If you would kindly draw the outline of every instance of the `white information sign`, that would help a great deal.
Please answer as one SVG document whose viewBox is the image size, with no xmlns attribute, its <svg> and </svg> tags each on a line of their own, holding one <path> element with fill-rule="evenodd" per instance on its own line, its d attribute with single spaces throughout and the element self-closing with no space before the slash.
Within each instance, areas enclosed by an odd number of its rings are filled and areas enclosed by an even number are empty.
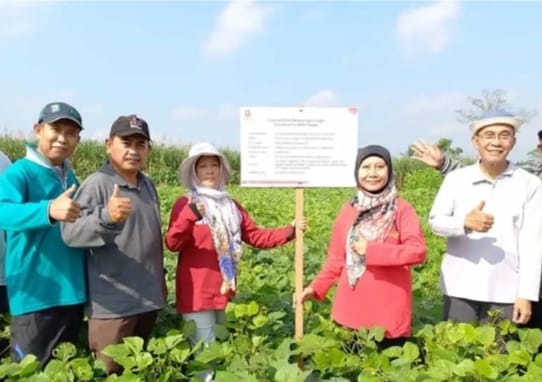
<svg viewBox="0 0 542 382">
<path fill-rule="evenodd" d="M 241 186 L 250 187 L 355 187 L 354 171 L 358 142 L 359 113 L 357 108 L 349 107 L 244 107 L 240 109 L 241 132 Z"/>
</svg>

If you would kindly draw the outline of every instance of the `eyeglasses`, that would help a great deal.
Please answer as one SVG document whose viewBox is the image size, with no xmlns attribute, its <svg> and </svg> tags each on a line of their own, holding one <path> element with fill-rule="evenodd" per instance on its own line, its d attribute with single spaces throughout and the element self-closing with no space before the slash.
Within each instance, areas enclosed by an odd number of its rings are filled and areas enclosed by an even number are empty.
<svg viewBox="0 0 542 382">
<path fill-rule="evenodd" d="M 479 138 L 485 141 L 492 141 L 496 139 L 500 141 L 509 141 L 515 138 L 514 134 L 509 133 L 507 132 L 503 132 L 505 133 L 498 134 L 486 133 L 477 135 Z"/>
</svg>

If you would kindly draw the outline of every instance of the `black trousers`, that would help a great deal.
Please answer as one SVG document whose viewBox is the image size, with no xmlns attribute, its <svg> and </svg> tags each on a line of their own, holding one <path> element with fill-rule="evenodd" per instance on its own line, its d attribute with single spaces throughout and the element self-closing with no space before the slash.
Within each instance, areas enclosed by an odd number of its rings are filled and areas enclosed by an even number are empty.
<svg viewBox="0 0 542 382">
<path fill-rule="evenodd" d="M 62 342 L 69 342 L 77 344 L 79 336 L 79 332 L 83 318 L 83 305 L 71 305 L 67 306 L 59 306 L 12 317 L 11 322 L 11 354 L 14 361 L 18 362 L 28 354 L 32 354 L 37 357 L 42 367 L 48 362 L 55 347 Z"/>
<path fill-rule="evenodd" d="M 531 318 L 527 324 L 523 325 L 519 327 L 528 328 L 538 329 L 542 330 L 542 304 L 541 300 L 536 302 L 532 302 L 531 309 L 532 313 Z"/>
</svg>

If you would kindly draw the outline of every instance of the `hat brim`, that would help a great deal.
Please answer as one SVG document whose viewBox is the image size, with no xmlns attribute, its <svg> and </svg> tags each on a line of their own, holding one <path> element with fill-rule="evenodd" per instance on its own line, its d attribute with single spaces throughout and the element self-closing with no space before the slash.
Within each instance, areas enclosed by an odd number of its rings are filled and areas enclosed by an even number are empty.
<svg viewBox="0 0 542 382">
<path fill-rule="evenodd" d="M 38 122 L 43 123 L 49 123 L 47 124 L 55 123 L 62 120 L 68 120 L 76 124 L 79 129 L 83 131 L 83 127 L 82 125 L 78 120 L 71 116 L 56 116 L 58 117 L 50 118 L 45 118 Z"/>
<path fill-rule="evenodd" d="M 223 154 L 216 152 L 202 152 L 194 156 L 185 158 L 181 163 L 179 167 L 179 180 L 183 186 L 189 189 L 193 189 L 195 186 L 192 181 L 192 170 L 196 162 L 200 157 L 205 156 L 217 156 L 221 163 L 221 167 L 224 171 L 224 181 L 227 183 L 231 175 L 231 169 L 230 164 L 228 160 Z"/>
<path fill-rule="evenodd" d="M 473 121 L 470 126 L 471 131 L 473 135 L 477 134 L 481 129 L 489 126 L 496 125 L 507 125 L 513 128 L 517 131 L 522 124 L 523 124 L 523 120 L 519 118 L 510 116 L 511 117 L 505 116 L 497 117 L 487 118 L 479 120 Z"/>
<path fill-rule="evenodd" d="M 122 131 L 121 132 L 115 133 L 114 132 L 113 136 L 125 137 L 137 135 L 141 135 L 142 136 L 146 139 L 150 141 L 150 137 L 143 132 L 141 131 L 142 132 Z"/>
</svg>

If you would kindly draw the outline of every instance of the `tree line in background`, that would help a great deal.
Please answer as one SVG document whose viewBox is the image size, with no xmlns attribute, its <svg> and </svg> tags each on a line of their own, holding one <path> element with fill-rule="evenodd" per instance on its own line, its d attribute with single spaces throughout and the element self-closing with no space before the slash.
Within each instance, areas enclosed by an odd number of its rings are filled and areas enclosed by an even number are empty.
<svg viewBox="0 0 542 382">
<path fill-rule="evenodd" d="M 479 97 L 468 97 L 468 108 L 456 110 L 458 122 L 467 123 L 478 118 L 485 112 L 489 110 L 503 109 L 519 115 L 527 121 L 531 120 L 538 113 L 534 110 L 516 109 L 510 106 L 506 99 L 506 91 L 502 89 L 485 89 Z M 146 170 L 157 184 L 173 185 L 178 184 L 177 173 L 178 166 L 188 154 L 188 146 L 181 147 L 159 144 L 154 146 Z M 77 148 L 72 161 L 72 165 L 79 179 L 84 179 L 106 160 L 106 153 L 102 142 L 92 141 L 82 141 Z M 410 147 L 406 151 L 393 159 L 397 186 L 401 188 L 406 175 L 425 166 L 410 157 L 412 153 Z M 24 140 L 5 135 L 0 137 L 0 150 L 4 152 L 13 160 L 21 157 L 25 154 Z M 437 146 L 447 155 L 467 164 L 475 162 L 475 158 L 466 156 L 463 149 L 454 145 L 451 139 L 443 137 L 436 142 Z M 230 161 L 232 168 L 231 184 L 239 184 L 240 172 L 240 155 L 239 151 L 228 149 L 221 150 Z M 535 149 L 528 153 L 526 159 L 517 164 L 528 169 L 536 169 L 540 164 L 540 159 Z"/>
</svg>

